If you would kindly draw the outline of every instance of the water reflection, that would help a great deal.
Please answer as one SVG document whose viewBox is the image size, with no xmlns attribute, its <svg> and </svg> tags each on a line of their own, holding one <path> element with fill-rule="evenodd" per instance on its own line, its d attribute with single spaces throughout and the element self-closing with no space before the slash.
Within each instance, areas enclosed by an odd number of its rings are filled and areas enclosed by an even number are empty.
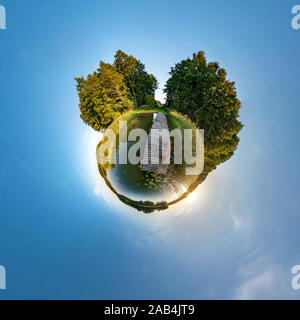
<svg viewBox="0 0 300 320">
<path fill-rule="evenodd" d="M 116 154 L 117 162 L 113 165 L 101 164 L 98 158 L 98 168 L 101 175 L 110 189 L 121 201 L 127 205 L 145 213 L 149 213 L 164 210 L 186 198 L 196 189 L 198 185 L 204 182 L 209 172 L 216 168 L 216 164 L 214 164 L 214 157 L 209 155 L 209 151 L 205 159 L 203 172 L 199 175 L 195 176 L 187 176 L 185 173 L 186 163 L 179 165 L 171 162 L 166 175 L 155 173 L 142 171 L 139 164 L 134 165 L 128 162 L 127 164 L 119 164 L 119 157 L 122 152 L 128 151 L 135 142 L 130 142 L 124 143 L 117 138 L 116 145 Z M 118 125 L 119 121 L 128 120 L 127 131 L 137 128 L 144 128 L 148 133 L 157 114 L 153 111 L 146 112 L 129 112 L 113 123 L 110 127 L 115 133 L 118 133 Z M 172 130 L 175 123 L 179 122 L 182 129 L 187 128 L 196 129 L 191 122 L 181 115 L 177 114 L 167 114 L 169 129 Z M 103 140 L 97 146 L 97 150 L 102 147 Z M 223 162 L 233 155 L 233 151 Z M 172 148 L 171 155 L 172 158 Z"/>
</svg>

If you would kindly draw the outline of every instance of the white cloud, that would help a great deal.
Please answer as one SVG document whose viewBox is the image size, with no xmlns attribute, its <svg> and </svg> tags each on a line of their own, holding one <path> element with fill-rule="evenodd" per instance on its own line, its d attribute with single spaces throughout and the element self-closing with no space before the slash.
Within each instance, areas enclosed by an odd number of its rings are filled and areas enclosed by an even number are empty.
<svg viewBox="0 0 300 320">
<path fill-rule="evenodd" d="M 261 295 L 261 294 L 266 293 L 273 287 L 275 277 L 274 270 L 266 270 L 261 273 L 243 282 L 242 283 L 236 290 L 236 294 L 235 298 L 238 299 L 243 300 L 254 299 Z"/>
<path fill-rule="evenodd" d="M 261 256 L 239 267 L 237 274 L 238 284 L 234 289 L 234 298 L 241 300 L 264 299 L 290 299 L 295 297 L 295 291 L 291 287 L 290 283 L 291 279 L 289 268 L 275 262 L 265 255 Z"/>
<path fill-rule="evenodd" d="M 235 229 L 238 230 L 243 226 L 243 224 L 242 219 L 237 217 L 236 215 L 232 214 L 233 224 Z"/>
</svg>

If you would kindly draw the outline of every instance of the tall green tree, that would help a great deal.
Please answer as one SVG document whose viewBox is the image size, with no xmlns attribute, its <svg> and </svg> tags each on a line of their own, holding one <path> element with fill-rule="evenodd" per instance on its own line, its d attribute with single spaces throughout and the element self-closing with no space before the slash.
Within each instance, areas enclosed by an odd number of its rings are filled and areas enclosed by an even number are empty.
<svg viewBox="0 0 300 320">
<path fill-rule="evenodd" d="M 123 75 L 119 73 L 113 65 L 101 61 L 98 70 L 92 74 L 88 75 L 86 79 L 84 77 L 76 78 L 77 83 L 77 87 L 80 103 L 79 105 L 81 113 L 81 117 L 85 123 L 89 125 L 96 130 L 100 130 L 104 129 L 112 123 L 112 121 L 124 112 L 134 107 L 132 102 L 128 96 L 128 89 L 125 83 Z"/>
<path fill-rule="evenodd" d="M 238 119 L 241 104 L 237 96 L 234 82 L 232 82 L 226 79 L 227 74 L 225 69 L 221 68 L 217 62 L 213 62 L 207 63 L 204 52 L 194 53 L 192 59 L 188 58 L 175 65 L 171 70 L 169 79 L 166 84 L 165 91 L 167 96 L 166 103 L 167 106 L 187 115 L 196 123 L 198 127 L 205 130 L 205 160 L 204 175 L 212 170 L 219 164 L 230 158 L 237 147 L 239 140 L 237 135 L 243 126 Z"/>
<path fill-rule="evenodd" d="M 158 87 L 158 83 L 156 79 L 152 74 L 148 74 L 145 70 L 145 66 L 137 59 L 131 55 L 128 55 L 119 49 L 114 56 L 114 65 L 117 71 L 124 76 L 126 84 L 130 91 L 130 98 L 138 108 L 139 107 L 146 103 L 146 96 L 150 95 L 154 97 L 155 91 Z"/>
</svg>

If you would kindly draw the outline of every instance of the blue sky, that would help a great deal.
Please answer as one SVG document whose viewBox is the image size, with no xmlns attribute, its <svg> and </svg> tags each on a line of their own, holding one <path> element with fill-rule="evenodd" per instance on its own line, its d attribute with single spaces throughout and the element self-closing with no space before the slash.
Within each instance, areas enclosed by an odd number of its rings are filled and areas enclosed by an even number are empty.
<svg viewBox="0 0 300 320">
<path fill-rule="evenodd" d="M 298 136 L 299 120 L 300 32 L 291 28 L 291 8 L 297 2 L 284 0 L 270 1 L 132 1 L 26 0 L 0 1 L 7 9 L 7 30 L 0 30 L 0 104 L 1 108 L 0 143 L 1 150 L 0 167 L 0 264 L 7 269 L 7 291 L 0 291 L 0 299 L 173 299 L 300 298 L 300 292 L 291 288 L 291 267 L 300 263 L 299 240 L 299 147 Z M 240 145 L 234 156 L 216 169 L 191 197 L 163 214 L 142 215 L 119 203 L 106 189 L 96 171 L 94 153 L 99 136 L 80 121 L 74 77 L 88 74 L 96 68 L 100 59 L 110 62 L 116 49 L 131 53 L 145 63 L 146 69 L 157 77 L 162 87 L 168 78 L 168 72 L 174 64 L 200 50 L 205 51 L 208 61 L 217 61 L 227 69 L 229 79 L 234 80 L 242 103 L 241 120 L 245 126 L 240 135 Z"/>
</svg>

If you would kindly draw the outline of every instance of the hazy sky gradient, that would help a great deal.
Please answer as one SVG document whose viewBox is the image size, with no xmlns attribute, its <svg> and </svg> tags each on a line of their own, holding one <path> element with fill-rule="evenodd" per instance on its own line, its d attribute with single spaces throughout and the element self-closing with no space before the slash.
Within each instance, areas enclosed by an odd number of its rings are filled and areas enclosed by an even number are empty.
<svg viewBox="0 0 300 320">
<path fill-rule="evenodd" d="M 291 11 L 294 1 L 150 1 L 14 0 L 0 0 L 7 10 L 7 30 L 0 30 L 0 104 L 1 108 L 0 143 L 1 151 L 0 180 L 0 263 L 7 269 L 7 291 L 0 291 L 0 299 L 36 299 L 183 298 L 199 299 L 204 298 L 300 298 L 300 292 L 290 287 L 292 265 L 300 264 L 299 237 L 299 124 L 300 32 L 291 28 Z M 88 74 L 96 69 L 100 60 L 112 61 L 116 49 L 131 53 L 145 63 L 146 69 L 157 77 L 162 89 L 172 65 L 200 50 L 205 50 L 208 61 L 218 61 L 228 72 L 228 77 L 236 82 L 239 97 L 242 101 L 241 120 L 245 126 L 240 135 L 240 145 L 234 156 L 224 164 L 218 167 L 196 191 L 196 196 L 161 214 L 144 215 L 117 202 L 104 185 L 96 171 L 95 152 L 98 136 L 80 120 L 74 77 Z"/>
</svg>

